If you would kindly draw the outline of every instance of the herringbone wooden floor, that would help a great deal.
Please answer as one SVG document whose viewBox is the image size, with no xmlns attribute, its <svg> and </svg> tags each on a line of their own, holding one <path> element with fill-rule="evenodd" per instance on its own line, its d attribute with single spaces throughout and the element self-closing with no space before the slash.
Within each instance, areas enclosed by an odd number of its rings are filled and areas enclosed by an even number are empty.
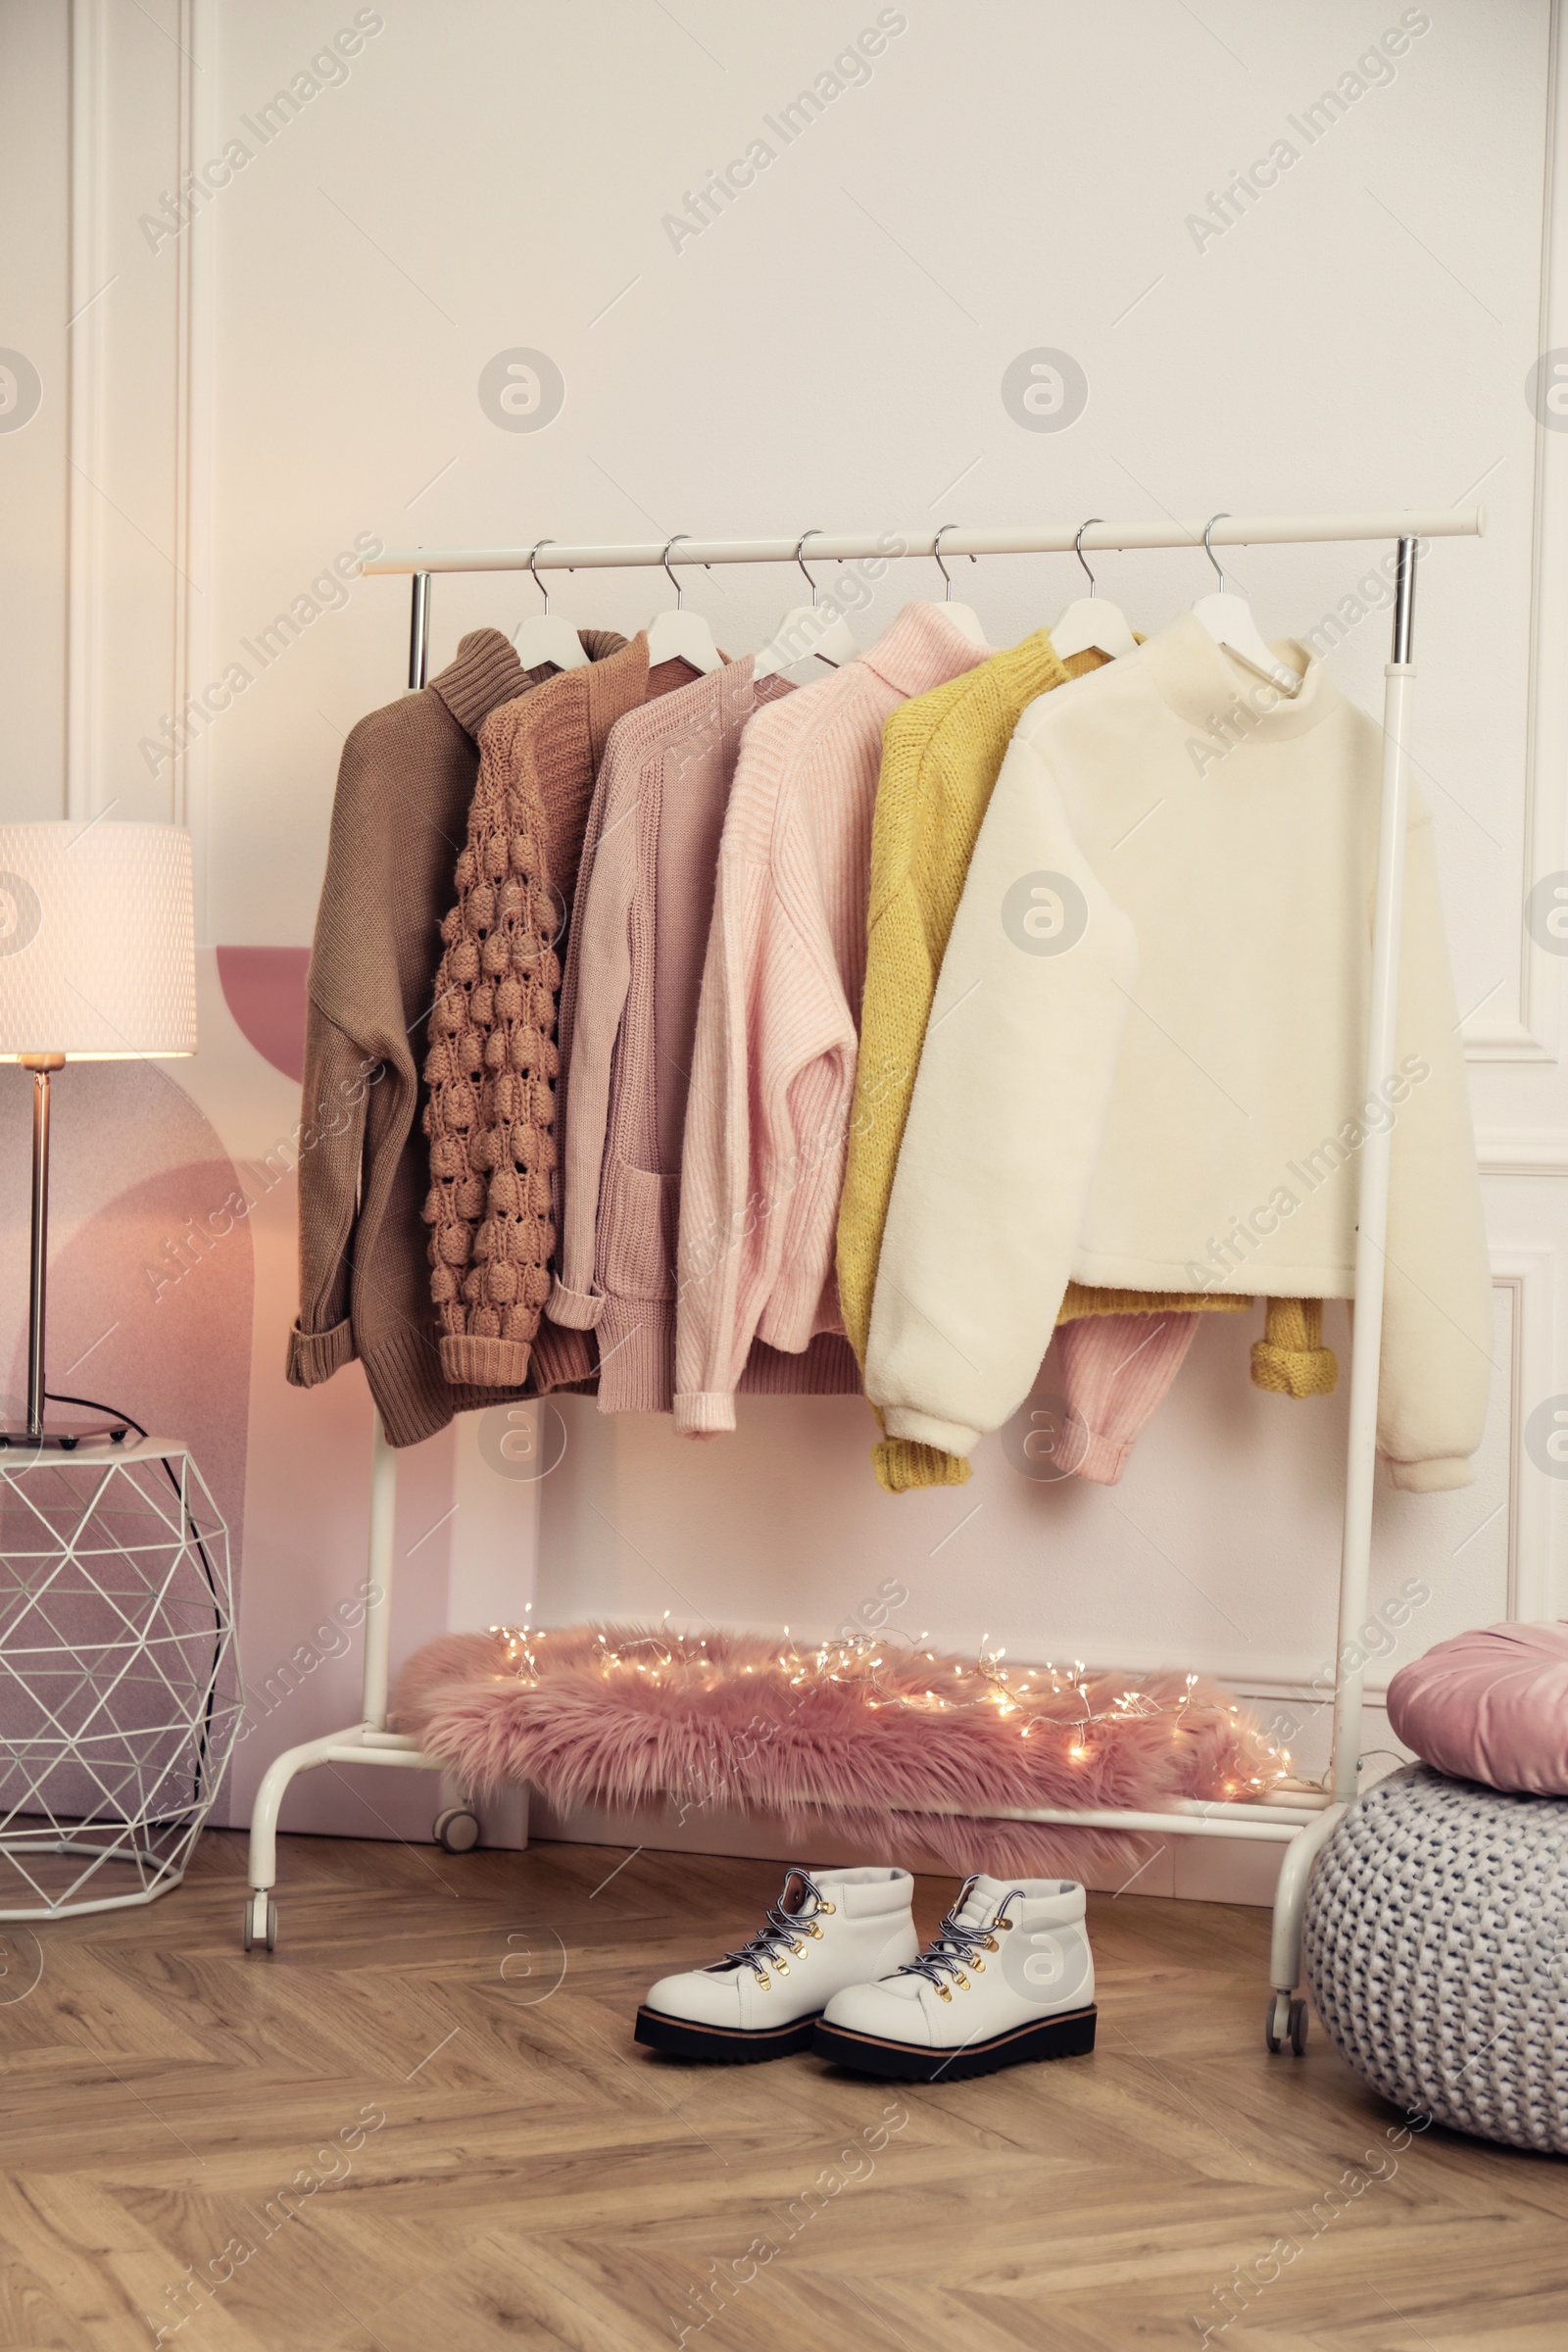
<svg viewBox="0 0 1568 2352">
<path fill-rule="evenodd" d="M 120 2352 L 176 2340 L 186 2352 L 455 2352 L 540 2343 L 610 2352 L 699 2343 L 734 2352 L 850 2346 L 882 2352 L 1125 2352 L 1220 2340 L 1257 2352 L 1557 2352 L 1568 2342 L 1568 2166 L 1430 2131 L 1398 2146 L 1398 2118 L 1349 2076 L 1318 2032 L 1303 2062 L 1268 2059 L 1260 2041 L 1267 1922 L 1263 1912 L 1147 1899 L 1093 1898 L 1102 2026 L 1095 2056 L 932 2090 L 866 2084 L 802 2057 L 740 2070 L 683 2069 L 636 2050 L 629 2023 L 654 1975 L 710 1957 L 754 1929 L 778 1883 L 777 1866 L 543 1845 L 522 1856 L 297 1838 L 282 1841 L 282 1941 L 271 1957 L 238 1949 L 245 1842 L 222 1832 L 205 1838 L 185 1886 L 149 1910 L 0 1935 L 0 2066 L 3 2070 L 0 2339 L 7 2351 Z M 917 1909 L 924 1933 L 950 1898 L 949 1883 L 923 1880 Z M 1247 2283 L 1229 2305 L 1214 2298 L 1240 2266 Z"/>
</svg>

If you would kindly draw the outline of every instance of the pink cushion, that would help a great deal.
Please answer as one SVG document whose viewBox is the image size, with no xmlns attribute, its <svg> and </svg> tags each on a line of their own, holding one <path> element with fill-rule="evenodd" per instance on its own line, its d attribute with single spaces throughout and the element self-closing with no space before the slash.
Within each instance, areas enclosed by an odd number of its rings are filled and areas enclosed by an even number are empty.
<svg viewBox="0 0 1568 2352">
<path fill-rule="evenodd" d="M 1436 1769 L 1508 1791 L 1568 1796 L 1568 1622 L 1505 1623 L 1467 1632 L 1440 1643 L 1392 1678 L 1386 1702 L 1395 1736 Z"/>
</svg>

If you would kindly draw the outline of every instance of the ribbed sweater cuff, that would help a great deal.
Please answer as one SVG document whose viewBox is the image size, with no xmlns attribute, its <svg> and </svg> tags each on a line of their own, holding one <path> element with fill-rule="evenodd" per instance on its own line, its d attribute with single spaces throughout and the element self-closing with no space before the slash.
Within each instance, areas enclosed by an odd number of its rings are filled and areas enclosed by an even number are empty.
<svg viewBox="0 0 1568 2352">
<path fill-rule="evenodd" d="M 354 1359 L 356 1351 L 351 1323 L 346 1317 L 336 1325 L 320 1333 L 305 1333 L 297 1321 L 290 1331 L 286 1376 L 291 1385 L 308 1388 L 325 1381 L 346 1363 Z"/>
<path fill-rule="evenodd" d="M 1390 1481 L 1396 1488 L 1417 1493 L 1445 1492 L 1462 1488 L 1475 1482 L 1474 1464 L 1465 1456 L 1402 1462 L 1389 1458 L 1387 1464 Z"/>
<path fill-rule="evenodd" d="M 601 1301 L 607 1311 L 598 1326 L 600 1370 L 599 1406 L 605 1413 L 670 1411 L 675 1335 L 674 1300 L 639 1299 L 611 1296 Z"/>
<path fill-rule="evenodd" d="M 528 1386 L 530 1393 L 542 1396 L 564 1389 L 579 1390 L 597 1383 L 598 1372 L 594 1342 L 586 1333 L 557 1324 L 547 1310 L 540 1323 L 530 1349 Z"/>
<path fill-rule="evenodd" d="M 885 1408 L 885 1424 L 890 1437 L 907 1439 L 936 1448 L 941 1451 L 967 1457 L 979 1440 L 981 1433 L 975 1429 L 948 1422 L 908 1406 L 891 1405 Z"/>
<path fill-rule="evenodd" d="M 695 1392 L 684 1394 L 677 1393 L 674 1398 L 674 1426 L 678 1435 L 698 1435 L 733 1431 L 736 1425 L 734 1398 L 731 1393 Z"/>
<path fill-rule="evenodd" d="M 1131 1440 L 1117 1440 L 1089 1429 L 1074 1412 L 1069 1419 L 1070 1440 L 1064 1448 L 1072 1471 L 1080 1478 L 1093 1483 L 1110 1486 L 1118 1483 L 1131 1449 Z M 1074 1459 L 1080 1445 L 1083 1452 Z"/>
<path fill-rule="evenodd" d="M 520 1387 L 526 1376 L 531 1350 L 531 1343 L 466 1335 L 443 1337 L 439 1345 L 442 1367 L 448 1382 L 486 1388 Z"/>
<path fill-rule="evenodd" d="M 1297 1398 L 1332 1395 L 1337 1387 L 1338 1369 L 1336 1353 L 1328 1348 L 1288 1348 L 1264 1341 L 1253 1342 L 1250 1353 L 1250 1378 L 1253 1386 L 1267 1393 L 1284 1395 Z"/>
<path fill-rule="evenodd" d="M 895 1493 L 968 1483 L 972 1466 L 962 1457 L 902 1439 L 884 1439 L 872 1448 L 872 1462 L 879 1483 L 886 1492 Z"/>
<path fill-rule="evenodd" d="M 564 1328 L 587 1330 L 597 1329 L 606 1304 L 605 1296 L 589 1294 L 567 1288 L 557 1279 L 554 1284 L 547 1311 L 556 1324 Z"/>
<path fill-rule="evenodd" d="M 443 1378 L 434 1337 L 400 1324 L 363 1345 L 361 1351 L 368 1386 L 382 1419 L 389 1444 L 395 1448 L 418 1444 L 448 1425 L 466 1400 L 456 1397 Z"/>
<path fill-rule="evenodd" d="M 1252 1297 L 1218 1293 L 1182 1293 L 1090 1286 L 1069 1280 L 1056 1318 L 1057 1326 L 1092 1317 L 1133 1314 L 1169 1314 L 1193 1312 L 1247 1312 L 1253 1306 Z"/>
</svg>

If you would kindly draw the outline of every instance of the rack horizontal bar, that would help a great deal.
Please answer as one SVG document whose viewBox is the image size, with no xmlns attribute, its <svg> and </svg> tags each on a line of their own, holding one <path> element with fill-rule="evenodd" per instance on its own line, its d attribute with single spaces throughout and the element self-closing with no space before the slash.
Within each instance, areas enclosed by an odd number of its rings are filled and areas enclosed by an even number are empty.
<svg viewBox="0 0 1568 2352">
<path fill-rule="evenodd" d="M 1486 513 L 1480 505 L 1453 509 L 1221 517 L 1208 526 L 1211 547 L 1482 536 Z M 1065 523 L 1016 526 L 918 527 L 879 534 L 810 532 L 807 559 L 813 563 L 933 556 L 940 531 L 942 557 L 1073 552 L 1080 526 Z M 366 575 L 528 570 L 532 550 L 522 549 L 389 549 L 361 566 Z M 1207 517 L 1116 524 L 1100 520 L 1083 526 L 1082 547 L 1089 551 L 1200 548 Z M 540 543 L 536 570 L 658 567 L 663 561 L 667 542 L 657 540 L 610 545 Z M 745 540 L 677 539 L 671 547 L 671 562 L 679 567 L 732 564 L 789 564 L 796 558 L 799 534 Z"/>
</svg>

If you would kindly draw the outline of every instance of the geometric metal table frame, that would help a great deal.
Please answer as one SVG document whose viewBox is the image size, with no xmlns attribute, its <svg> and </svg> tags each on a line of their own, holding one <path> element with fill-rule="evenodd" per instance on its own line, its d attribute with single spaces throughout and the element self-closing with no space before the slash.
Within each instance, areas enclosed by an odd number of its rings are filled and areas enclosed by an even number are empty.
<svg viewBox="0 0 1568 2352">
<path fill-rule="evenodd" d="M 122 1446 L 88 1440 L 72 1451 L 12 1449 L 0 1454 L 0 1920 L 54 1918 L 143 1905 L 177 1884 L 226 1770 L 241 1713 L 227 1530 L 188 1450 L 178 1442 L 143 1440 Z"/>
</svg>

